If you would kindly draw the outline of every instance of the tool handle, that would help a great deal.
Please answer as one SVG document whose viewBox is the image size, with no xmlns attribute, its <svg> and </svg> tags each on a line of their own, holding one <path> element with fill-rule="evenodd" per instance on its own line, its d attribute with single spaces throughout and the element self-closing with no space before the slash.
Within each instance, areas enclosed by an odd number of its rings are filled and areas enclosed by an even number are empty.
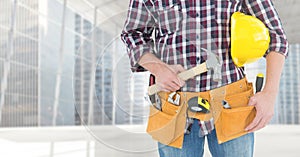
<svg viewBox="0 0 300 157">
<path fill-rule="evenodd" d="M 261 73 L 257 75 L 256 80 L 256 93 L 260 92 L 262 88 L 264 79 L 264 75 Z"/>
<path fill-rule="evenodd" d="M 181 79 L 185 81 L 194 77 L 195 77 L 195 76 L 208 71 L 207 67 L 205 62 L 195 67 L 183 72 L 179 73 L 177 76 Z M 148 88 L 148 94 L 151 95 L 155 94 L 156 93 L 160 92 L 160 87 L 156 84 L 152 85 Z"/>
</svg>

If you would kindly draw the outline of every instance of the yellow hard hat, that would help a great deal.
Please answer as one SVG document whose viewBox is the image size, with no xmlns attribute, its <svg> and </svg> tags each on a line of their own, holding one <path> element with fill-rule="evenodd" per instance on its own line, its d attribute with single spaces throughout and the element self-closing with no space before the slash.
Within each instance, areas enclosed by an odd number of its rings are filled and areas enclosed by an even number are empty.
<svg viewBox="0 0 300 157">
<path fill-rule="evenodd" d="M 240 12 L 236 12 L 232 15 L 231 20 L 231 56 L 233 60 L 233 61 L 237 67 L 241 67 L 245 65 L 244 64 L 253 62 L 262 57 L 266 52 L 269 46 L 270 40 L 269 31 L 264 24 L 260 20 L 253 16 L 246 15 Z"/>
</svg>

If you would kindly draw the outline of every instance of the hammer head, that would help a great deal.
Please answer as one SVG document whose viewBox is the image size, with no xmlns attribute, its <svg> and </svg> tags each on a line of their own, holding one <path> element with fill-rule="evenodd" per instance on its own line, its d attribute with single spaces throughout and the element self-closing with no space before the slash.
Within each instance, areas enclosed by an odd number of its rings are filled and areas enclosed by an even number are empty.
<svg viewBox="0 0 300 157">
<path fill-rule="evenodd" d="M 213 72 L 213 80 L 217 82 L 221 81 L 222 77 L 221 70 L 222 67 L 218 57 L 215 54 L 208 50 L 207 53 L 208 56 L 206 61 L 206 65 L 208 70 L 212 70 Z"/>
</svg>

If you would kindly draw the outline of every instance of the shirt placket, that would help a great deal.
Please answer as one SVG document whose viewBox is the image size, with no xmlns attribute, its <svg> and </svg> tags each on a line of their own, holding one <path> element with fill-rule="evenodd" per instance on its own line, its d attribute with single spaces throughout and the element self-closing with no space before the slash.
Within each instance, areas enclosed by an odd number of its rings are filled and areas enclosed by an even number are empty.
<svg viewBox="0 0 300 157">
<path fill-rule="evenodd" d="M 196 14 L 195 18 L 196 28 L 196 49 L 197 47 L 196 52 L 196 64 L 199 65 L 200 65 L 202 60 L 201 59 L 201 48 L 200 50 L 201 46 L 201 20 L 200 15 L 201 13 L 200 8 L 201 6 L 200 1 L 195 1 L 194 6 Z M 196 76 L 195 78 L 196 82 L 195 92 L 196 90 L 196 92 L 200 92 L 200 78 L 201 80 L 200 76 Z"/>
</svg>

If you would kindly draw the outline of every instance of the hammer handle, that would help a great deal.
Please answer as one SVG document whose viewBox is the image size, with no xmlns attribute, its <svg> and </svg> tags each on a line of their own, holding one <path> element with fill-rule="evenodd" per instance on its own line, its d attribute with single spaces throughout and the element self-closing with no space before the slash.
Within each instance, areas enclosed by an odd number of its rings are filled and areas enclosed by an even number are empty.
<svg viewBox="0 0 300 157">
<path fill-rule="evenodd" d="M 177 76 L 181 79 L 185 81 L 194 77 L 195 77 L 195 76 L 208 71 L 207 67 L 205 62 L 201 64 L 186 71 L 179 73 Z M 160 87 L 156 84 L 152 85 L 148 88 L 148 94 L 151 95 L 152 95 L 156 93 L 160 92 Z"/>
</svg>

